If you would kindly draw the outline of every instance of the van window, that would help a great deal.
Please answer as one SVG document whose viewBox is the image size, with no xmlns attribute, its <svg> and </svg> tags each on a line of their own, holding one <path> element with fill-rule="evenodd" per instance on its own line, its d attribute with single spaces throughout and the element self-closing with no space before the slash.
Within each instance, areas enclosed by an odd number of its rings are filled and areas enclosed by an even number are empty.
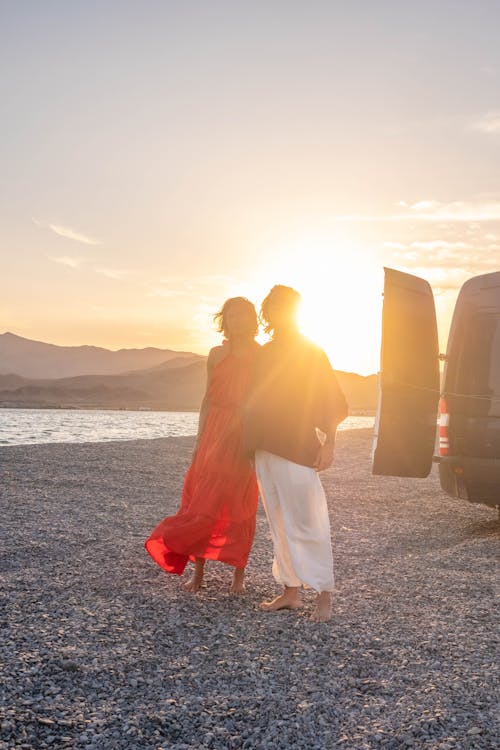
<svg viewBox="0 0 500 750">
<path fill-rule="evenodd" d="M 494 312 L 476 314 L 466 320 L 458 342 L 457 360 L 455 367 L 455 388 L 458 393 L 469 395 L 496 396 L 500 395 L 500 316 Z"/>
</svg>

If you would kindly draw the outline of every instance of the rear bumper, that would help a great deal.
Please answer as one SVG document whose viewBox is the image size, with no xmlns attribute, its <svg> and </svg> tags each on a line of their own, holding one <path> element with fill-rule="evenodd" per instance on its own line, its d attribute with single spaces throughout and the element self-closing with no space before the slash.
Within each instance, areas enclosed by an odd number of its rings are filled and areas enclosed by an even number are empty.
<svg viewBox="0 0 500 750">
<path fill-rule="evenodd" d="M 442 489 L 452 496 L 464 499 L 474 503 L 480 503 L 495 507 L 500 506 L 500 459 L 484 459 L 460 456 L 439 457 L 439 468 L 440 480 Z"/>
</svg>

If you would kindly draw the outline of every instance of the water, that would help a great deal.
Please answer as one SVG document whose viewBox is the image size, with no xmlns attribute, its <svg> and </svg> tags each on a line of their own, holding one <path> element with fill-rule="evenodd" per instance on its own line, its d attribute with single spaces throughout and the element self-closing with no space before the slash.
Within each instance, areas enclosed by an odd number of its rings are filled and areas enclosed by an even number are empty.
<svg viewBox="0 0 500 750">
<path fill-rule="evenodd" d="M 196 435 L 198 420 L 198 412 L 132 411 L 115 410 L 17 409 L 0 409 L 0 445 L 14 445 L 71 442 L 103 442 L 115 440 L 127 440 Z M 345 420 L 340 429 L 374 428 L 374 417 L 355 416 Z"/>
<path fill-rule="evenodd" d="M 0 409 L 0 445 L 10 445 L 71 442 L 102 442 L 116 440 L 147 439 L 162 437 L 196 435 L 198 420 L 198 412 L 130 411 L 119 410 L 13 409 Z"/>
</svg>

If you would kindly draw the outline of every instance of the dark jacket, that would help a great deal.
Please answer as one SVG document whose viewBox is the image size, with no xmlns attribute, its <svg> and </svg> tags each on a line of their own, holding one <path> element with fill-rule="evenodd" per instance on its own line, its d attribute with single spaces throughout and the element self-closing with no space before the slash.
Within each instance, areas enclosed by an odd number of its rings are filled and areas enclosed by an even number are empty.
<svg viewBox="0 0 500 750">
<path fill-rule="evenodd" d="M 348 410 L 346 401 L 329 361 L 323 350 L 298 333 L 275 338 L 262 347 L 257 354 L 254 374 L 243 416 L 243 444 L 246 455 L 250 456 L 258 449 L 265 450 L 299 464 L 313 467 L 320 447 L 316 427 L 334 439 L 336 426 L 347 416 Z"/>
</svg>

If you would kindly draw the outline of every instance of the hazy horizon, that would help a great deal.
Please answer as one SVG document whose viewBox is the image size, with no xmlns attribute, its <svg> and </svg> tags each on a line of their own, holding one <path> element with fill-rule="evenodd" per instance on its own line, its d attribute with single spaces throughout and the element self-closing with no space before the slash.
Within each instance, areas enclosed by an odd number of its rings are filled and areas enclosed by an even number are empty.
<svg viewBox="0 0 500 750">
<path fill-rule="evenodd" d="M 0 331 L 0 336 L 9 334 L 23 338 L 33 343 L 44 344 L 51 346 L 63 346 L 69 348 L 93 348 L 102 349 L 106 351 L 114 353 L 124 351 L 141 351 L 145 349 L 158 349 L 162 351 L 167 351 L 196 356 L 203 356 L 198 353 L 187 350 L 176 350 L 165 347 L 153 347 L 149 346 L 143 347 L 119 347 L 115 349 L 94 344 L 89 342 L 80 344 L 60 345 L 50 341 L 39 339 L 30 339 L 6 330 L 7 331 Z M 363 374 L 352 371 L 345 371 L 346 373 L 366 377 L 377 374 L 377 372 Z M 2 372 L 0 363 L 0 374 L 7 374 Z M 144 369 L 150 369 L 146 365 Z M 69 376 L 60 376 L 64 378 Z"/>
<path fill-rule="evenodd" d="M 471 276 L 500 269 L 500 4 L 488 1 L 403 4 L 393 0 L 333 4 L 329 2 L 211 3 L 106 2 L 4 4 L 0 9 L 3 36 L 0 77 L 4 109 L 0 147 L 4 175 L 0 189 L 2 268 L 0 323 L 5 330 L 30 339 L 71 346 L 94 345 L 110 349 L 158 347 L 204 354 L 218 341 L 211 318 L 228 296 L 245 295 L 258 305 L 274 283 L 292 284 L 304 295 L 303 330 L 326 349 L 336 369 L 367 374 L 378 371 L 384 265 L 427 278 L 435 292 L 441 350 L 445 348 L 452 311 L 461 284 Z"/>
</svg>

